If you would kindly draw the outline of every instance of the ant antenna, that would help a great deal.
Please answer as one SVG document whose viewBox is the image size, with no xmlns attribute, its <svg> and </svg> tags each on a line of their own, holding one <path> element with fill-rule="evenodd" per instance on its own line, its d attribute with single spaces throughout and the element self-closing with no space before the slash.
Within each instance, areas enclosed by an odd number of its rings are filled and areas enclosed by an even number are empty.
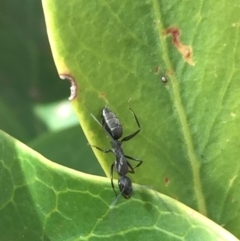
<svg viewBox="0 0 240 241">
<path fill-rule="evenodd" d="M 94 120 L 102 127 L 101 123 L 99 122 L 97 118 L 93 115 L 87 106 L 85 102 L 84 103 L 84 104 L 86 108 Z"/>
<path fill-rule="evenodd" d="M 110 138 L 111 139 L 113 140 L 112 136 L 108 133 L 100 122 L 91 112 L 87 106 L 85 102 L 84 103 L 84 104 L 86 108 L 92 117 L 98 124 L 98 125 L 102 126 L 101 127 L 107 134 Z"/>
<path fill-rule="evenodd" d="M 132 113 L 132 110 L 130 106 L 131 98 L 131 96 L 128 101 L 128 109 L 131 110 Z"/>
</svg>

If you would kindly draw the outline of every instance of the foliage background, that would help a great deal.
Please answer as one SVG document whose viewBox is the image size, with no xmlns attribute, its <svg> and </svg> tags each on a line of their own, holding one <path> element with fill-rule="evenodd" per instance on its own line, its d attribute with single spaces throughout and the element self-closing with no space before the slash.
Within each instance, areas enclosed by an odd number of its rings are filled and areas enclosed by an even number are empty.
<svg viewBox="0 0 240 241">
<path fill-rule="evenodd" d="M 42 10 L 41 2 L 37 2 L 25 1 L 21 2 L 2 1 L 2 6 L 0 10 L 0 46 L 1 50 L 0 61 L 1 68 L 0 71 L 0 128 L 28 145 L 41 153 L 49 159 L 68 167 L 88 173 L 104 176 L 103 172 L 92 153 L 82 132 L 77 119 L 73 113 L 68 101 L 66 101 L 69 94 L 69 83 L 59 79 L 52 57 L 48 42 Z M 84 156 L 86 161 L 79 161 L 79 156 Z M 239 210 L 236 202 L 233 210 Z M 128 201 L 129 209 L 134 207 Z M 232 229 L 238 232 L 235 224 Z M 210 208 L 215 213 L 214 207 Z M 173 53 L 172 57 L 176 57 Z M 133 200 L 137 203 L 137 199 Z"/>
<path fill-rule="evenodd" d="M 89 173 L 100 175 L 104 175 L 102 170 L 91 150 L 82 131 L 68 98 L 70 94 L 70 83 L 66 80 L 61 80 L 58 76 L 49 45 L 43 13 L 42 6 L 40 1 L 8 1 L 4 0 L 0 9 L 0 49 L 1 53 L 0 58 L 0 128 L 17 139 L 27 144 L 51 160 L 66 166 Z M 87 162 L 79 161 L 81 155 L 86 157 Z"/>
</svg>

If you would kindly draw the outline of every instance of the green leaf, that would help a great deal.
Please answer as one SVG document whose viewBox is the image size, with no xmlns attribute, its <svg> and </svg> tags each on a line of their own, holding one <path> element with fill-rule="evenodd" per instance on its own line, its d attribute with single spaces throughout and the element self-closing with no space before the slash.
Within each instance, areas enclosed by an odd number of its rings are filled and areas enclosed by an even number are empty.
<svg viewBox="0 0 240 241">
<path fill-rule="evenodd" d="M 127 201 L 122 198 L 110 209 L 110 204 L 114 198 L 109 179 L 85 174 L 59 165 L 51 162 L 15 139 L 0 131 L 0 138 L 0 226 L 1 240 L 13 241 L 18 240 L 59 240 L 123 240 L 160 240 L 238 240 L 221 227 L 194 211 L 179 202 L 140 185 L 134 185 L 134 197 Z"/>
<path fill-rule="evenodd" d="M 40 104 L 35 106 L 34 110 L 37 116 L 47 125 L 49 130 L 54 131 L 63 129 L 74 125 L 78 123 L 78 120 L 74 112 L 73 113 L 72 105 L 70 105 L 69 101 L 65 100 L 64 100 L 56 102 L 45 104 Z"/>
<path fill-rule="evenodd" d="M 118 116 L 123 124 L 125 136 L 138 129 L 128 109 L 128 101 L 131 97 L 131 106 L 136 113 L 142 126 L 142 132 L 134 139 L 124 144 L 124 150 L 126 154 L 142 159 L 144 162 L 131 177 L 135 182 L 145 185 L 150 185 L 156 190 L 175 198 L 205 215 L 240 237 L 240 185 L 239 168 L 240 145 L 239 130 L 240 123 L 239 72 L 240 57 L 239 44 L 240 31 L 239 16 L 240 6 L 238 0 L 228 1 L 222 0 L 215 3 L 207 1 L 164 1 L 158 0 L 136 1 L 76 1 L 43 0 L 43 5 L 50 43 L 59 75 L 68 75 L 76 82 L 77 94 L 73 102 L 83 128 L 90 143 L 107 149 L 110 145 L 105 133 L 91 117 L 85 107 L 84 102 L 96 117 L 104 105 L 108 105 Z M 109 173 L 110 164 L 115 158 L 94 150 L 106 173 Z"/>
</svg>

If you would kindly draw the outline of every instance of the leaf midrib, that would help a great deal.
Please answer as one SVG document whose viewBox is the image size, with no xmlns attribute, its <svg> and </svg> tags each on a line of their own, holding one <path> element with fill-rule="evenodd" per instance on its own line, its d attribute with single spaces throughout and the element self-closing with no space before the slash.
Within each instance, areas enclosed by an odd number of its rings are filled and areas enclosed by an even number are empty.
<svg viewBox="0 0 240 241">
<path fill-rule="evenodd" d="M 173 104 L 178 114 L 180 124 L 182 128 L 183 138 L 185 142 L 187 151 L 187 155 L 188 155 L 192 171 L 193 177 L 193 184 L 197 202 L 198 211 L 207 217 L 207 212 L 206 208 L 205 199 L 202 190 L 202 185 L 200 177 L 200 163 L 198 159 L 194 150 L 192 138 L 188 123 L 183 105 L 181 99 L 180 94 L 179 81 L 174 74 L 171 77 L 171 81 L 170 83 L 172 87 L 173 93 L 172 98 Z M 162 23 L 161 15 L 159 11 L 160 7 L 157 0 L 152 0 L 153 6 L 153 12 L 155 17 L 157 21 L 156 26 L 158 33 L 159 41 L 162 47 L 163 51 L 161 52 L 161 56 L 165 63 L 168 70 L 172 70 L 173 68 L 171 62 L 169 58 L 168 49 L 166 43 L 163 38 L 162 34 L 164 31 Z"/>
</svg>

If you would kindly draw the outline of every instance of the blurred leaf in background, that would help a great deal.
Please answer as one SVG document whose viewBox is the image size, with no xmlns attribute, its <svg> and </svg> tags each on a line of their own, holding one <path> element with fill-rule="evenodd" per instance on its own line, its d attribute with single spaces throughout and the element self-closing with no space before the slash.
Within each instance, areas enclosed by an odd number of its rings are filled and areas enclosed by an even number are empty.
<svg viewBox="0 0 240 241">
<path fill-rule="evenodd" d="M 0 42 L 1 40 L 0 48 L 1 52 L 0 59 L 0 102 L 1 106 L 0 111 L 0 128 L 17 138 L 23 141 L 28 141 L 35 138 L 40 133 L 47 130 L 45 125 L 34 113 L 34 106 L 38 103 L 46 103 L 62 99 L 67 97 L 69 83 L 60 81 L 55 69 L 46 33 L 45 24 L 42 12 L 41 2 L 37 1 L 9 1 L 5 0 L 1 1 L 0 16 Z"/>
<path fill-rule="evenodd" d="M 0 128 L 17 139 L 27 143 L 42 154 L 60 164 L 95 174 L 103 174 L 103 173 L 90 148 L 87 143 L 75 114 L 73 113 L 71 103 L 68 101 L 70 82 L 60 79 L 56 71 L 48 41 L 41 3 L 40 1 L 11 1 L 1 0 L 0 17 L 0 87 Z M 81 154 L 88 158 L 88 163 L 81 163 L 79 158 Z"/>
</svg>

